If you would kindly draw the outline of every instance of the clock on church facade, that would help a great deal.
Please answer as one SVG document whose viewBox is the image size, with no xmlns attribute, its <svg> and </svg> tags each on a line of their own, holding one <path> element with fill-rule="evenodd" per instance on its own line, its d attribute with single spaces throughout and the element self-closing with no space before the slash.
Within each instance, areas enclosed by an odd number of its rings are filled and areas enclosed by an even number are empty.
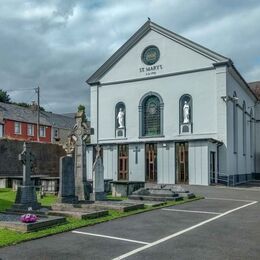
<svg viewBox="0 0 260 260">
<path fill-rule="evenodd" d="M 160 56 L 160 52 L 158 48 L 158 47 L 151 45 L 144 49 L 143 53 L 142 54 L 142 61 L 147 65 L 152 65 L 154 64 L 159 60 Z"/>
</svg>

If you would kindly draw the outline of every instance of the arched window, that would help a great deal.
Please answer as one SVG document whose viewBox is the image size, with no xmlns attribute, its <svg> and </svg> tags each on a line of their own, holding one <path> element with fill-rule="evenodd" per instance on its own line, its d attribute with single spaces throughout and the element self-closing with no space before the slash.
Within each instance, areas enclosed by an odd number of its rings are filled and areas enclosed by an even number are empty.
<svg viewBox="0 0 260 260">
<path fill-rule="evenodd" d="M 126 113 L 125 104 L 122 102 L 120 102 L 116 104 L 115 109 L 115 127 L 116 137 L 125 137 L 126 131 Z"/>
<path fill-rule="evenodd" d="M 193 121 L 192 112 L 192 98 L 189 94 L 185 94 L 183 95 L 182 95 L 179 101 L 179 117 L 180 133 L 192 133 L 192 119 Z"/>
<path fill-rule="evenodd" d="M 253 157 L 253 111 L 251 107 L 250 114 L 250 156 Z"/>
<path fill-rule="evenodd" d="M 158 136 L 163 134 L 163 103 L 161 97 L 157 93 L 151 92 L 150 92 L 141 99 L 139 106 L 139 117 L 141 122 L 140 123 L 140 136 Z"/>
<path fill-rule="evenodd" d="M 246 104 L 244 100 L 243 103 L 243 129 L 242 127 L 243 131 L 243 155 L 246 155 L 246 138 L 247 140 L 246 136 L 247 138 L 246 133 Z"/>
<path fill-rule="evenodd" d="M 237 106 L 237 95 L 235 91 L 233 94 L 234 101 L 233 102 L 233 133 L 234 153 L 237 153 L 238 145 L 237 146 L 238 138 L 238 123 Z"/>
</svg>

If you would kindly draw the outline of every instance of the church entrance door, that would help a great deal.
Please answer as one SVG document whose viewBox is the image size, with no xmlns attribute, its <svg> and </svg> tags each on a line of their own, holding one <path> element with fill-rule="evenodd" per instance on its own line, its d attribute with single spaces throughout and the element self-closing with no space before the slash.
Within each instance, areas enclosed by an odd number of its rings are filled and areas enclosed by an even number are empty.
<svg viewBox="0 0 260 260">
<path fill-rule="evenodd" d="M 176 184 L 188 184 L 189 175 L 188 174 L 188 144 L 187 142 L 184 142 L 180 143 L 176 143 Z"/>
<path fill-rule="evenodd" d="M 216 183 L 216 179 L 215 164 L 215 152 L 210 152 L 210 181 L 212 184 Z"/>
<path fill-rule="evenodd" d="M 128 145 L 119 145 L 118 148 L 118 180 L 128 180 Z"/>
<path fill-rule="evenodd" d="M 157 182 L 157 144 L 151 143 L 153 144 L 146 144 L 145 147 L 146 169 L 146 181 L 149 182 Z"/>
</svg>

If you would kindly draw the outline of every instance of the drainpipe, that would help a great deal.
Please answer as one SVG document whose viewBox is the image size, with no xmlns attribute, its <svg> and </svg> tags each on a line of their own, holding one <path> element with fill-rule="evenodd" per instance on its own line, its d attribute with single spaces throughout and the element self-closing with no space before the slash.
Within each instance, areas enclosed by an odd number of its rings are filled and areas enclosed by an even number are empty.
<svg viewBox="0 0 260 260">
<path fill-rule="evenodd" d="M 217 180 L 219 176 L 219 147 L 223 145 L 223 142 L 219 143 L 217 145 Z"/>
</svg>

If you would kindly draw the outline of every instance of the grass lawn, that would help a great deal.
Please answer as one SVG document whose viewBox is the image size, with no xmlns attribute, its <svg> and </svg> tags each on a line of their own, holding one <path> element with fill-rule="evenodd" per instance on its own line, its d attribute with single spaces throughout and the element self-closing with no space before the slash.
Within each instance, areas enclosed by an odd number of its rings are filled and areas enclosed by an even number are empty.
<svg viewBox="0 0 260 260">
<path fill-rule="evenodd" d="M 203 197 L 198 197 L 189 200 L 185 198 L 183 201 L 173 202 L 167 202 L 167 204 L 163 206 L 155 207 L 147 206 L 143 209 L 127 212 L 119 212 L 114 210 L 110 210 L 108 216 L 103 217 L 95 219 L 78 220 L 71 218 L 67 218 L 67 223 L 48 228 L 41 230 L 29 233 L 23 233 L 2 228 L 0 228 L 0 247 L 15 244 L 24 241 L 38 238 L 63 232 L 72 230 L 77 228 L 95 224 L 107 221 L 118 218 L 136 214 L 160 208 L 170 206 L 181 204 L 200 199 Z M 15 199 L 15 192 L 9 189 L 0 189 L 0 212 L 10 207 L 13 203 Z M 56 202 L 57 197 L 53 195 L 49 195 L 38 201 L 44 206 L 49 206 Z M 108 198 L 110 200 L 116 199 L 109 195 Z"/>
</svg>

